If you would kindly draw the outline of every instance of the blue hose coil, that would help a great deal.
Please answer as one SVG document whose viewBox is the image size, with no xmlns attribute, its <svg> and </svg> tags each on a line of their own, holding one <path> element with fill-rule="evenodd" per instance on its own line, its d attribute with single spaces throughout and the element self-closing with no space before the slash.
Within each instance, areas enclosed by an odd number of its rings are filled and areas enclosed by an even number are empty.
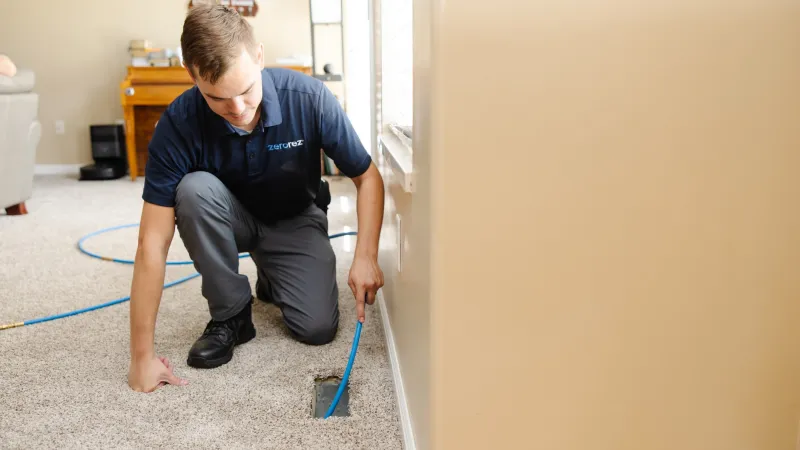
<svg viewBox="0 0 800 450">
<path fill-rule="evenodd" d="M 69 312 L 45 317 L 23 321 L 24 326 L 41 323 L 72 316 L 88 312 L 123 303 L 130 300 L 130 296 L 126 296 L 108 302 Z M 200 276 L 200 273 L 195 273 L 165 284 L 164 289 L 169 288 L 185 282 Z"/>
<path fill-rule="evenodd" d="M 120 304 L 130 300 L 130 296 L 125 296 L 114 300 L 88 307 L 68 312 L 24 321 L 6 325 L 0 325 L 0 330 L 32 325 L 51 321 L 85 313 Z M 140 223 L 132 223 L 102 229 L 88 234 L 79 239 L 77 245 L 79 251 L 91 257 L 106 261 L 130 265 L 134 265 L 134 260 L 108 257 L 89 251 L 84 245 L 86 241 L 95 236 L 120 229 L 138 227 Z M 362 323 L 358 321 L 356 327 L 354 338 L 348 362 L 340 385 L 332 403 L 324 417 L 326 419 L 331 416 L 339 402 L 342 394 L 347 385 L 354 361 L 361 335 Z M 200 273 L 196 272 L 165 284 L 162 288 L 167 289 L 199 277 Z M 357 236 L 356 230 L 328 235 L 330 240 L 345 236 Z M 167 261 L 166 265 L 170 266 L 187 265 L 193 265 L 193 260 L 178 260 L 176 261 Z M 248 257 L 250 253 L 243 253 L 239 255 L 240 259 Z"/>
<path fill-rule="evenodd" d="M 78 244 L 78 249 L 83 253 L 87 255 L 99 259 L 123 264 L 134 265 L 134 260 L 130 259 L 126 259 L 106 257 L 95 253 L 88 250 L 84 247 L 84 243 L 89 239 L 98 235 L 108 232 L 126 228 L 131 228 L 139 226 L 139 223 L 131 223 L 102 229 L 88 234 L 79 239 Z M 329 239 L 333 239 L 345 236 L 353 236 L 357 235 L 357 231 L 349 231 L 347 232 L 342 232 L 329 235 Z M 188 260 L 180 261 L 167 261 L 166 265 L 170 266 L 187 265 L 192 265 L 194 261 Z M 250 253 L 243 253 L 239 255 L 240 259 L 248 257 Z M 165 288 L 174 286 L 176 284 L 170 284 L 170 286 L 165 285 Z M 188 281 L 187 279 L 180 282 Z"/>
</svg>

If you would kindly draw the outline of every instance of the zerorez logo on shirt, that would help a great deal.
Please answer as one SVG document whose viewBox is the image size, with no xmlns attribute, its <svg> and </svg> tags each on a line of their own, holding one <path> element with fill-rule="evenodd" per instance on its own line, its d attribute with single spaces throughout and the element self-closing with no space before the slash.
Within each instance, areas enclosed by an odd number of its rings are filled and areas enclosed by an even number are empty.
<svg viewBox="0 0 800 450">
<path fill-rule="evenodd" d="M 300 139 L 295 141 L 275 144 L 267 144 L 267 150 L 272 151 L 285 150 L 291 148 L 300 147 L 304 145 L 304 140 Z"/>
</svg>

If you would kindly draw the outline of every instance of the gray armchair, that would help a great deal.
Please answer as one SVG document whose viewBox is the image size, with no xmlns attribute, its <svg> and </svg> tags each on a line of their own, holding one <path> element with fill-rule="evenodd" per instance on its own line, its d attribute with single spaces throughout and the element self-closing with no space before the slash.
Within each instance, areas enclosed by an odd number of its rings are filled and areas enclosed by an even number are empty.
<svg viewBox="0 0 800 450">
<path fill-rule="evenodd" d="M 25 203 L 32 196 L 34 168 L 37 148 L 41 137 L 41 125 L 38 120 L 38 94 L 34 92 L 35 75 L 31 70 L 18 69 L 14 76 L 0 75 L 0 209 L 5 209 L 8 215 L 27 214 Z"/>
</svg>

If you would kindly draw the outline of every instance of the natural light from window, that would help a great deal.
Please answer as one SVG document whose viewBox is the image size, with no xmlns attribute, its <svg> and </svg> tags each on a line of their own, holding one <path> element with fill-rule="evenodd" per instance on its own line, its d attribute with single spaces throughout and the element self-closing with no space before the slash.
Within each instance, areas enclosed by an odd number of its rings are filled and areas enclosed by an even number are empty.
<svg viewBox="0 0 800 450">
<path fill-rule="evenodd" d="M 380 133 L 393 132 L 410 151 L 413 119 L 413 49 L 412 2 L 407 0 L 382 0 L 381 6 L 381 128 Z"/>
</svg>

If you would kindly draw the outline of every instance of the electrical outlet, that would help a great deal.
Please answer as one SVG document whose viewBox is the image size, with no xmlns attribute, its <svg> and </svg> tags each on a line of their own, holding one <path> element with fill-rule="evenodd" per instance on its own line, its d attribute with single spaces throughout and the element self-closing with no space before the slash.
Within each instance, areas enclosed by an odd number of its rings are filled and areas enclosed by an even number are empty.
<svg viewBox="0 0 800 450">
<path fill-rule="evenodd" d="M 55 130 L 56 134 L 63 135 L 65 132 L 65 128 L 64 121 L 62 120 L 56 120 L 55 123 Z"/>
</svg>

